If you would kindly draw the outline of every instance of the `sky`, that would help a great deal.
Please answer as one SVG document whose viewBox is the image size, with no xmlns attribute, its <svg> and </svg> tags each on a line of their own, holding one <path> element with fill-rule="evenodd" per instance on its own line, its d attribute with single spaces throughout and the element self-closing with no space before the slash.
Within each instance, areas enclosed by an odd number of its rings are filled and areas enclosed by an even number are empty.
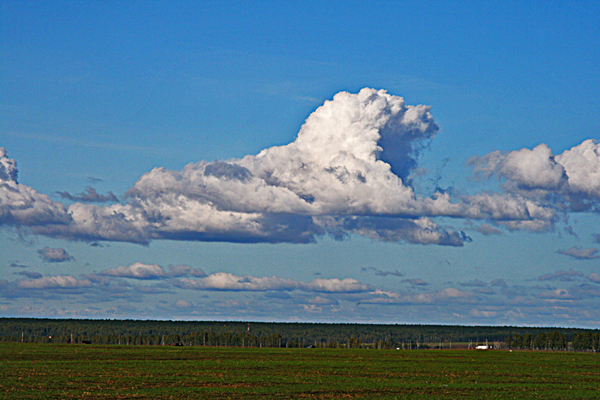
<svg viewBox="0 0 600 400">
<path fill-rule="evenodd" d="M 46 1 L 0 2 L 0 317 L 82 318 L 546 326 L 598 328 L 600 324 L 600 23 L 600 3 L 589 1 L 460 1 L 357 2 Z"/>
</svg>

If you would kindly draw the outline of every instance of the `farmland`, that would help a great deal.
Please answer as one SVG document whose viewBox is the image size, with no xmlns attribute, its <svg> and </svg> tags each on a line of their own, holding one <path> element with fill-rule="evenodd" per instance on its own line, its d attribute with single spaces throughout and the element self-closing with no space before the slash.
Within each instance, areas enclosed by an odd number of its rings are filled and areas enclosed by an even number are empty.
<svg viewBox="0 0 600 400">
<path fill-rule="evenodd" d="M 86 398 L 93 399 L 127 398 L 151 399 L 174 399 L 197 398 L 230 399 L 266 398 L 280 399 L 299 398 L 327 399 L 340 398 L 384 398 L 388 399 L 443 398 L 596 399 L 600 397 L 600 353 L 528 351 L 405 350 L 340 349 L 298 349 L 93 345 L 63 344 L 0 343 L 0 397 L 8 399 Z"/>
</svg>

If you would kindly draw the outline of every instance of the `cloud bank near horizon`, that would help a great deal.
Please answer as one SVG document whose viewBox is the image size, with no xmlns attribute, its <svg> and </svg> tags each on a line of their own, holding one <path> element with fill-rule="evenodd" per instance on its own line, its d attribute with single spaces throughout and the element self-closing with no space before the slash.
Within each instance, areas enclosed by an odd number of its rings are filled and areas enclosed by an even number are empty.
<svg viewBox="0 0 600 400">
<path fill-rule="evenodd" d="M 198 317 L 202 316 L 242 318 L 251 310 L 257 319 L 286 315 L 288 323 L 296 317 L 330 322 L 333 313 L 343 320 L 386 321 L 390 314 L 386 307 L 401 306 L 402 310 L 391 313 L 420 321 L 439 322 L 439 311 L 444 309 L 445 321 L 479 321 L 487 318 L 506 323 L 529 323 L 544 324 L 580 320 L 592 324 L 600 315 L 593 306 L 600 295 L 600 274 L 574 270 L 559 270 L 541 275 L 517 284 L 500 279 L 447 282 L 441 287 L 431 287 L 421 278 L 406 280 L 410 287 L 402 287 L 402 283 L 386 289 L 350 278 L 314 279 L 308 282 L 277 276 L 238 275 L 227 272 L 215 272 L 207 276 L 203 271 L 187 266 L 164 267 L 136 262 L 128 267 L 117 267 L 118 273 L 99 273 L 77 276 L 65 275 L 19 274 L 20 278 L 14 281 L 0 280 L 0 299 L 32 298 L 45 300 L 38 308 L 4 306 L 4 311 L 36 315 L 104 317 L 114 315 L 143 317 L 153 315 Z M 87 306 L 82 310 L 72 310 L 64 304 L 75 303 Z M 127 300 L 127 305 L 115 303 L 115 300 Z M 158 300 L 150 306 L 149 299 Z"/>
<path fill-rule="evenodd" d="M 381 90 L 365 88 L 356 94 L 340 92 L 310 115 L 291 144 L 264 149 L 259 154 L 231 160 L 188 164 L 182 171 L 172 171 L 159 167 L 143 175 L 125 194 L 124 202 L 107 205 L 91 204 L 117 200 L 115 194 L 100 195 L 92 187 L 77 195 L 60 192 L 61 197 L 76 202 L 67 206 L 17 181 L 18 173 L 16 162 L 9 158 L 5 149 L 0 149 L 0 225 L 16 227 L 38 235 L 81 241 L 120 241 L 144 244 L 160 239 L 205 241 L 310 243 L 327 234 L 337 239 L 360 235 L 383 241 L 460 246 L 471 239 L 463 232 L 439 226 L 433 219 L 440 217 L 483 221 L 479 231 L 489 234 L 501 233 L 498 228 L 539 232 L 551 231 L 563 211 L 597 211 L 600 197 L 600 152 L 595 141 L 589 140 L 555 157 L 546 145 L 507 153 L 495 152 L 469 160 L 477 173 L 484 177 L 498 176 L 505 181 L 503 193 L 483 193 L 452 199 L 448 193 L 436 192 L 427 197 L 417 197 L 411 185 L 411 173 L 417 168 L 419 155 L 439 129 L 426 105 L 406 105 L 404 99 Z"/>
</svg>

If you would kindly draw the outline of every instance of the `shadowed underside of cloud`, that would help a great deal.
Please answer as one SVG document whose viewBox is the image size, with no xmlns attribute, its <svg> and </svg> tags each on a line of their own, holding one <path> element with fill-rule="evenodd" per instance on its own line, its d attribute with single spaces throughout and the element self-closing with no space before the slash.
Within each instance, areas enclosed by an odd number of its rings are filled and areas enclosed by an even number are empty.
<svg viewBox="0 0 600 400">
<path fill-rule="evenodd" d="M 43 276 L 42 274 L 37 272 L 22 271 L 17 274 L 20 275 L 21 275 L 31 279 L 35 279 L 42 278 Z"/>
<path fill-rule="evenodd" d="M 413 279 L 405 279 L 400 282 L 407 283 L 408 283 L 415 286 L 425 286 L 429 285 L 429 283 L 420 278 L 417 278 Z"/>
<path fill-rule="evenodd" d="M 94 188 L 90 186 L 85 189 L 85 191 L 76 195 L 73 195 L 67 192 L 56 192 L 62 197 L 60 198 L 76 201 L 91 203 L 118 202 L 118 198 L 114 194 L 113 192 L 109 192 L 105 195 L 99 194 Z"/>
<path fill-rule="evenodd" d="M 264 149 L 259 154 L 231 160 L 189 164 L 181 172 L 156 168 L 142 176 L 126 194 L 126 203 L 101 206 L 85 202 L 112 200 L 99 195 L 91 188 L 77 196 L 65 194 L 68 199 L 81 201 L 67 207 L 17 182 L 16 162 L 8 158 L 5 149 L 0 150 L 0 225 L 17 226 L 36 234 L 73 240 L 96 241 L 123 241 L 146 244 L 156 239 L 245 242 L 271 242 L 310 243 L 327 234 L 339 240 L 355 234 L 385 241 L 461 246 L 470 239 L 464 233 L 440 228 L 433 219 L 440 216 L 486 220 L 513 230 L 549 231 L 557 219 L 556 212 L 525 191 L 496 194 L 483 193 L 453 201 L 448 193 L 434 193 L 429 197 L 417 197 L 410 185 L 410 175 L 416 166 L 420 152 L 439 130 L 427 106 L 406 105 L 403 98 L 391 95 L 384 91 L 365 88 L 357 94 L 340 92 L 310 115 L 291 144 Z M 534 178 L 518 167 L 521 157 L 493 153 L 473 161 L 478 170 L 522 180 L 532 187 Z M 560 168 L 550 163 L 547 172 L 538 184 L 547 189 L 561 186 Z M 571 186 L 588 197 L 596 195 L 596 191 L 581 191 L 592 176 L 573 179 Z M 583 156 L 562 156 L 564 164 L 575 163 Z"/>
</svg>

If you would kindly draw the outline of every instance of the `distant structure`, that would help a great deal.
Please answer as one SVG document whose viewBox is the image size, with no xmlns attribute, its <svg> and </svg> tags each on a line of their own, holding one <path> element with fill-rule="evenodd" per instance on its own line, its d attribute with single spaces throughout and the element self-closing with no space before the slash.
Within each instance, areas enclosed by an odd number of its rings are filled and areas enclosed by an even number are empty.
<svg viewBox="0 0 600 400">
<path fill-rule="evenodd" d="M 490 349 L 490 346 L 488 344 L 487 338 L 486 341 L 485 345 L 478 345 L 474 348 L 477 350 L 486 350 Z"/>
</svg>

